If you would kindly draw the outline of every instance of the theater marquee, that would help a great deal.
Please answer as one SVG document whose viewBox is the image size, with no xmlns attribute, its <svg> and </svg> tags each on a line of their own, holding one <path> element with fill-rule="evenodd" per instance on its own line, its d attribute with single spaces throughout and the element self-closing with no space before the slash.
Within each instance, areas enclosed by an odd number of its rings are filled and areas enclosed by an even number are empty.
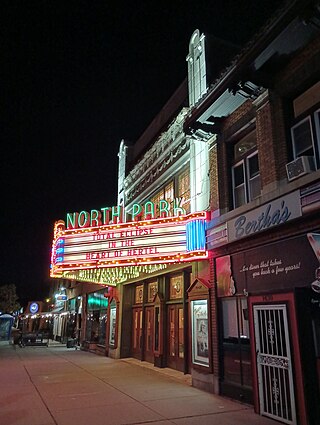
<svg viewBox="0 0 320 425">
<path fill-rule="evenodd" d="M 51 263 L 51 277 L 61 277 L 67 271 L 114 268 L 145 265 L 185 262 L 207 258 L 205 238 L 206 219 L 208 215 L 204 212 L 150 220 L 90 227 L 66 229 L 65 222 L 60 220 L 55 224 Z"/>
</svg>

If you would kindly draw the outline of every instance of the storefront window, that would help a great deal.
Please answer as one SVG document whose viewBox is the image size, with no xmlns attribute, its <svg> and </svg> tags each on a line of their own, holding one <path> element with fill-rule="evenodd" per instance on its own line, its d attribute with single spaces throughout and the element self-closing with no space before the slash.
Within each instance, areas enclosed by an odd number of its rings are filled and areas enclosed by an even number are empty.
<svg viewBox="0 0 320 425">
<path fill-rule="evenodd" d="M 222 352 L 223 362 L 224 381 L 231 382 L 241 385 L 251 387 L 252 385 L 251 361 L 248 316 L 247 299 L 246 297 L 221 298 L 222 312 L 223 348 Z"/>
<path fill-rule="evenodd" d="M 98 339 L 98 343 L 102 345 L 105 345 L 106 337 L 106 325 L 107 315 L 105 311 L 104 310 L 100 310 L 99 324 Z"/>
<path fill-rule="evenodd" d="M 94 342 L 98 343 L 99 335 L 99 325 L 100 311 L 98 310 L 92 310 L 87 314 L 86 329 L 86 340 L 91 341 L 89 342 Z"/>
<path fill-rule="evenodd" d="M 76 310 L 76 298 L 71 298 L 73 299 L 69 299 L 68 302 L 68 311 L 71 311 L 72 312 Z"/>
<path fill-rule="evenodd" d="M 235 299 L 225 299 L 222 301 L 223 307 L 222 311 L 223 313 L 223 333 L 224 341 L 228 340 L 229 341 L 234 339 L 238 340 L 238 333 L 237 312 L 237 308 L 236 304 Z"/>
<path fill-rule="evenodd" d="M 104 345 L 106 336 L 106 318 L 108 303 L 108 299 L 104 297 L 105 289 L 97 291 L 88 295 L 88 300 L 86 328 L 86 340 L 100 344 Z"/>
<path fill-rule="evenodd" d="M 76 317 L 75 313 L 69 313 L 66 325 L 66 337 L 69 338 L 74 338 L 75 336 L 76 318 Z"/>
<path fill-rule="evenodd" d="M 76 312 L 75 314 L 76 308 L 76 298 L 72 298 L 67 301 L 67 309 L 69 313 L 68 313 L 66 325 L 66 337 L 69 338 L 75 338 L 76 336 Z"/>
</svg>

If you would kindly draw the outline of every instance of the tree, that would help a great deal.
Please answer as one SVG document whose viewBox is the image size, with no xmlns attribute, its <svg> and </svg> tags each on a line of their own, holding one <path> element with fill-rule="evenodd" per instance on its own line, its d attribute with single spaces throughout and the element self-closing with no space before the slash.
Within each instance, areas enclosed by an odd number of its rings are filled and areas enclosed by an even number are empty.
<svg viewBox="0 0 320 425">
<path fill-rule="evenodd" d="M 0 312 L 3 313 L 12 313 L 20 309 L 21 307 L 18 301 L 18 297 L 16 293 L 16 286 L 13 284 L 7 284 L 0 286 Z"/>
</svg>

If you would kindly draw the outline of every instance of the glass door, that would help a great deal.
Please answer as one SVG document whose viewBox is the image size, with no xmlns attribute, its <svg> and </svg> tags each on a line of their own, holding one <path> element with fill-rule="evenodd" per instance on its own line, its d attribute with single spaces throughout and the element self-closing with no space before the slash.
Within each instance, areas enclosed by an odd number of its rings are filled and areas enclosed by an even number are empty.
<svg viewBox="0 0 320 425">
<path fill-rule="evenodd" d="M 144 333 L 145 337 L 145 343 L 144 360 L 148 362 L 153 363 L 154 361 L 154 350 L 153 346 L 154 340 L 154 308 L 153 306 L 151 307 L 146 307 L 145 312 L 145 329 Z"/>
<path fill-rule="evenodd" d="M 177 305 L 172 305 L 168 306 L 168 333 L 167 344 L 168 348 L 167 359 L 167 363 L 168 367 L 172 368 L 177 370 L 184 371 L 184 357 L 185 355 L 184 351 L 185 347 L 184 340 L 184 318 L 183 307 L 182 303 Z"/>
<path fill-rule="evenodd" d="M 133 325 L 132 334 L 132 356 L 135 358 L 141 359 L 142 357 L 142 314 L 143 312 L 142 307 L 138 307 L 140 308 L 135 308 L 133 311 L 133 322 L 132 327 Z"/>
<path fill-rule="evenodd" d="M 221 394 L 234 398 L 247 403 L 253 403 L 252 378 L 252 371 L 250 342 L 247 297 L 227 297 L 220 299 L 221 315 L 220 319 L 222 343 L 220 352 L 221 356 L 221 368 L 222 372 L 221 383 Z"/>
</svg>

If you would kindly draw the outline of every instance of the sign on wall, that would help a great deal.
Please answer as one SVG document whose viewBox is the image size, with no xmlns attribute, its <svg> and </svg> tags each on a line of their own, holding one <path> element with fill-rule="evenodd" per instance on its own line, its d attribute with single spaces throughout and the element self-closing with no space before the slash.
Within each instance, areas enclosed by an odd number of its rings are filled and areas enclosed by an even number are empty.
<svg viewBox="0 0 320 425">
<path fill-rule="evenodd" d="M 35 314 L 39 311 L 39 304 L 35 302 L 32 302 L 29 307 L 30 313 Z"/>
<path fill-rule="evenodd" d="M 228 236 L 228 242 L 232 242 L 239 239 L 250 236 L 254 234 L 285 223 L 301 216 L 301 209 L 300 192 L 296 191 L 277 199 L 260 207 L 245 213 L 227 222 Z"/>
<path fill-rule="evenodd" d="M 63 221 L 56 222 L 55 226 L 51 264 L 51 277 L 58 277 L 66 270 L 81 270 L 93 268 L 104 268 L 150 264 L 173 263 L 203 259 L 207 258 L 205 238 L 205 230 L 207 214 L 204 212 L 181 216 L 163 218 L 146 221 L 140 221 L 85 228 L 76 228 L 66 229 Z"/>
<path fill-rule="evenodd" d="M 320 286 L 320 278 L 318 282 L 317 273 L 320 264 L 316 254 L 316 250 L 320 251 L 320 236 L 318 231 L 317 233 L 307 234 L 242 252 L 231 256 L 219 257 L 216 262 L 216 271 L 218 280 L 221 279 L 220 286 L 223 282 L 233 280 L 236 294 L 248 292 L 258 293 L 273 290 L 286 290 L 295 287 L 315 287 L 317 282 Z M 223 296 L 230 295 L 221 291 L 218 295 Z M 316 240 L 317 247 L 312 246 L 312 242 L 314 245 Z M 319 241 L 314 237 L 319 235 Z"/>
<path fill-rule="evenodd" d="M 32 301 L 30 302 L 29 302 L 25 311 L 26 314 L 37 314 L 41 312 L 42 311 L 43 303 L 40 301 Z"/>
</svg>

